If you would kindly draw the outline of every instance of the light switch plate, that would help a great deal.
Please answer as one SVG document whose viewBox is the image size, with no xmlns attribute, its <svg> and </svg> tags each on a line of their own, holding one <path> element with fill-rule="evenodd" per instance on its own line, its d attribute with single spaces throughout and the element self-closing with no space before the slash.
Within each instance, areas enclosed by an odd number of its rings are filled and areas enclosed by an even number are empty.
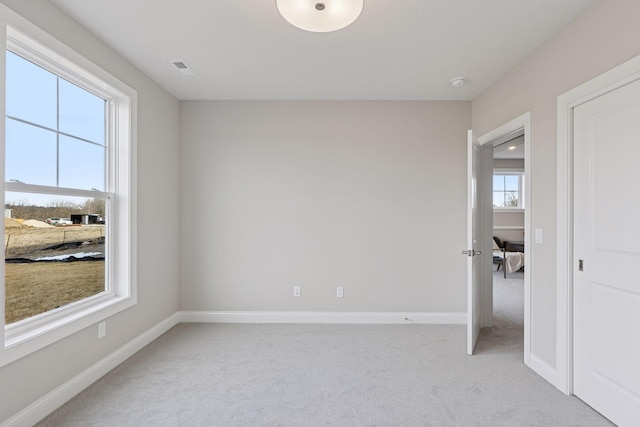
<svg viewBox="0 0 640 427">
<path fill-rule="evenodd" d="M 535 243 L 538 244 L 542 244 L 543 239 L 542 238 L 542 229 L 540 228 L 536 228 L 535 231 Z"/>
</svg>

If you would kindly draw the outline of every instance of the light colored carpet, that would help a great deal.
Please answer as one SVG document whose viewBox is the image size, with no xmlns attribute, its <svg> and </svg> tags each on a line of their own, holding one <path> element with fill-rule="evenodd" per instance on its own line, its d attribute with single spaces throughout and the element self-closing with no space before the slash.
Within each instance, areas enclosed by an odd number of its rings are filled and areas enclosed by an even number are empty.
<svg viewBox="0 0 640 427">
<path fill-rule="evenodd" d="M 504 280 L 502 271 L 494 272 L 494 279 L 493 283 L 494 289 L 494 319 L 495 325 L 499 327 L 524 328 L 524 272 L 520 271 L 508 274 Z"/>
<path fill-rule="evenodd" d="M 465 326 L 403 325 L 179 324 L 41 422 L 41 426 L 606 426 L 609 422 L 575 397 L 566 397 L 522 364 L 522 336 L 507 318 L 490 331 L 484 331 L 475 357 L 465 355 Z"/>
<path fill-rule="evenodd" d="M 494 327 L 482 329 L 476 349 L 476 354 L 491 353 L 510 353 L 523 363 L 524 343 L 524 273 L 520 271 L 508 274 L 505 280 L 502 271 L 494 272 L 493 281 Z"/>
</svg>

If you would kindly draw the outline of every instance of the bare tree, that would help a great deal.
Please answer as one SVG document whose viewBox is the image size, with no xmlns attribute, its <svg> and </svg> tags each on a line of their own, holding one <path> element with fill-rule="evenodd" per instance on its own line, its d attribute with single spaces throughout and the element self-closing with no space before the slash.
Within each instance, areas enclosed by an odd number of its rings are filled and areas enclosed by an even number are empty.
<svg viewBox="0 0 640 427">
<path fill-rule="evenodd" d="M 506 193 L 505 207 L 518 207 L 519 200 L 518 195 L 517 193 Z"/>
<path fill-rule="evenodd" d="M 91 199 L 87 199 L 84 204 L 82 208 L 83 212 L 89 214 L 96 214 L 103 218 L 104 218 L 105 214 L 105 199 L 99 198 L 95 198 Z"/>
</svg>

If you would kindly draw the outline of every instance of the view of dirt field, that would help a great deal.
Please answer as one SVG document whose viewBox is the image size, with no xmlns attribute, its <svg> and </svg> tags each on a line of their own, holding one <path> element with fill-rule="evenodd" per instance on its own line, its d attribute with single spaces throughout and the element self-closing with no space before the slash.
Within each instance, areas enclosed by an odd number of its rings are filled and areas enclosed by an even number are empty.
<svg viewBox="0 0 640 427">
<path fill-rule="evenodd" d="M 9 218 L 5 218 L 5 258 L 10 258 L 17 257 L 57 245 L 74 242 L 84 242 L 104 237 L 104 226 L 100 225 L 85 226 L 45 227 L 36 227 L 24 225 L 17 221 Z"/>
<path fill-rule="evenodd" d="M 105 286 L 104 237 L 105 229 L 104 225 L 81 225 L 54 227 L 36 220 L 22 221 L 5 218 L 5 323 L 9 324 L 48 311 L 102 292 Z M 75 260 L 75 257 L 87 256 L 85 254 L 94 254 L 82 260 Z M 61 259 L 51 261 L 52 257 Z"/>
</svg>

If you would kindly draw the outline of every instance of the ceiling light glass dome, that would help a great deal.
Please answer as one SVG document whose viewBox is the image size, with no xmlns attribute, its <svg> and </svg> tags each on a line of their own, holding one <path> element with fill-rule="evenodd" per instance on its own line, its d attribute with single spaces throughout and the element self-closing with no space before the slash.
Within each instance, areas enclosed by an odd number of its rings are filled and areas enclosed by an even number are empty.
<svg viewBox="0 0 640 427">
<path fill-rule="evenodd" d="M 364 0 L 276 0 L 277 7 L 281 15 L 291 24 L 301 29 L 312 32 L 329 32 L 341 29 L 349 25 L 355 21 L 361 13 L 364 4 Z"/>
</svg>

